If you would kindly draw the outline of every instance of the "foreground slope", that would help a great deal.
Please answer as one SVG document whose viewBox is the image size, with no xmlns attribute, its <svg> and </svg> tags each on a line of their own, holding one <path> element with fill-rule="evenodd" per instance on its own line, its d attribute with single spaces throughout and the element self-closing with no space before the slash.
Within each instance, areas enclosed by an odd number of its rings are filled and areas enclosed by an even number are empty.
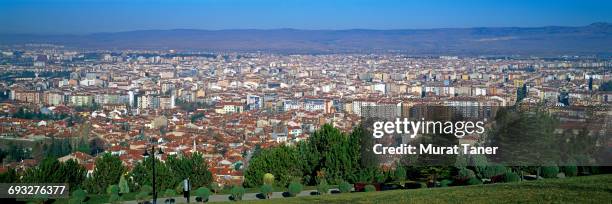
<svg viewBox="0 0 612 204">
<path fill-rule="evenodd" d="M 563 179 L 551 179 L 536 181 L 528 181 L 513 183 L 505 183 L 485 185 L 467 186 L 428 189 L 400 190 L 377 192 L 357 193 L 287 198 L 281 200 L 273 199 L 269 200 L 249 201 L 253 203 L 365 203 L 486 203 L 609 203 L 612 199 L 612 175 L 597 175 L 595 176 L 576 177 Z"/>
</svg>

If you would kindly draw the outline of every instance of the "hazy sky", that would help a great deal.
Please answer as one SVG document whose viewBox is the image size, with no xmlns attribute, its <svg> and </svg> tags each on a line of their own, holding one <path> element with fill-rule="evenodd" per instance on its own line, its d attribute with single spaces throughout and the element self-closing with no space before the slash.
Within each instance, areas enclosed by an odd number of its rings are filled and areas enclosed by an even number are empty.
<svg viewBox="0 0 612 204">
<path fill-rule="evenodd" d="M 58 33 L 71 33 L 78 34 L 100 32 L 112 32 L 151 29 L 175 29 L 182 28 L 205 29 L 236 29 L 253 28 L 262 29 L 285 28 L 310 29 L 343 29 L 358 28 L 381 29 L 422 28 L 500 26 L 519 26 L 523 27 L 553 25 L 568 26 L 586 25 L 595 22 L 612 22 L 612 0 L 606 0 L 423 0 L 419 1 L 401 0 L 192 0 L 188 1 L 172 0 L 0 0 L 0 33 L 35 33 L 39 34 Z"/>
</svg>

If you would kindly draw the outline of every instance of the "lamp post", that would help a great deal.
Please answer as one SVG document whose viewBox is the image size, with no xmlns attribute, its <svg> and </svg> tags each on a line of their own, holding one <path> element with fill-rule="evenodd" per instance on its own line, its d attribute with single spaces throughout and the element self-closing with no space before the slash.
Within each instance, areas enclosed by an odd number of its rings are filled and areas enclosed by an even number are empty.
<svg viewBox="0 0 612 204">
<path fill-rule="evenodd" d="M 152 166 L 152 185 L 153 193 L 152 191 L 153 197 L 152 203 L 155 204 L 156 204 L 157 197 L 156 182 L 156 176 L 155 159 L 156 161 L 155 154 L 156 154 L 154 145 L 151 145 Z M 145 149 L 143 156 L 148 157 L 149 155 L 149 154 Z M 159 148 L 157 154 L 163 154 L 161 148 Z"/>
</svg>

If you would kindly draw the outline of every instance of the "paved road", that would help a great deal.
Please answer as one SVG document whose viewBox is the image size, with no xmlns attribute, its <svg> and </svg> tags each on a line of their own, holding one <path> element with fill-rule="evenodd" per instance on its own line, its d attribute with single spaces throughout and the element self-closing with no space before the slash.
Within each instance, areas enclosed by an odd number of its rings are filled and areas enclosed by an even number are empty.
<svg viewBox="0 0 612 204">
<path fill-rule="evenodd" d="M 230 195 L 228 194 L 224 194 L 226 195 L 211 195 L 208 202 L 216 202 L 231 201 L 230 199 Z M 247 193 L 243 196 L 243 200 L 258 200 L 263 199 L 256 196 L 260 193 Z M 316 190 L 306 190 L 304 191 L 303 191 L 297 195 L 298 197 L 315 195 L 316 194 Z M 286 196 L 283 196 L 284 192 L 273 192 L 271 197 L 269 198 L 274 199 L 279 198 L 283 198 Z M 174 197 L 175 200 L 177 204 L 180 203 L 186 203 L 186 199 L 184 197 L 180 196 L 178 197 Z M 157 203 L 160 204 L 164 204 L 164 201 L 168 198 L 158 198 Z M 138 203 L 134 200 L 130 201 L 126 201 L 122 203 L 126 204 L 136 204 Z M 192 204 L 193 203 L 197 203 L 195 201 L 195 196 L 192 196 L 190 200 Z M 338 189 L 330 189 L 330 192 L 336 190 L 334 191 L 338 191 Z"/>
</svg>

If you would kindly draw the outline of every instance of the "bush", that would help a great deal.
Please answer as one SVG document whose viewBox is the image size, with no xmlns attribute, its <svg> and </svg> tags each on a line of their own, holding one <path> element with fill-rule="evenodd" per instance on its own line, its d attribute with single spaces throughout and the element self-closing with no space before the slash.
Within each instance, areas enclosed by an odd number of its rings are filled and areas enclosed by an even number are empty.
<svg viewBox="0 0 612 204">
<path fill-rule="evenodd" d="M 119 195 L 117 194 L 111 194 L 109 197 L 108 202 L 111 203 L 118 203 L 121 199 Z"/>
<path fill-rule="evenodd" d="M 474 171 L 471 170 L 466 168 L 460 168 L 460 170 L 458 172 L 457 179 L 460 180 L 464 180 L 464 181 L 469 179 L 475 177 L 475 175 Z"/>
<path fill-rule="evenodd" d="M 234 186 L 231 190 L 231 194 L 233 199 L 237 201 L 240 200 L 241 200 L 245 193 L 245 191 L 244 187 L 240 186 Z"/>
<path fill-rule="evenodd" d="M 562 169 L 565 175 L 565 176 L 570 177 L 577 176 L 578 174 L 578 170 L 577 166 L 564 166 Z"/>
<path fill-rule="evenodd" d="M 479 179 L 475 177 L 470 178 L 469 181 L 468 179 L 466 183 L 468 184 L 466 185 L 477 185 L 482 184 L 482 181 Z"/>
<path fill-rule="evenodd" d="M 266 184 L 265 184 L 260 187 L 260 193 L 264 195 L 266 199 L 270 198 L 271 193 L 272 195 L 273 189 L 272 185 Z"/>
<path fill-rule="evenodd" d="M 506 172 L 504 175 L 504 182 L 516 182 L 520 181 L 520 179 L 518 175 L 516 173 L 512 172 Z"/>
<path fill-rule="evenodd" d="M 395 170 L 393 175 L 396 181 L 401 183 L 405 181 L 406 179 L 407 172 L 405 168 L 401 166 L 398 166 Z"/>
<path fill-rule="evenodd" d="M 140 189 L 140 191 L 146 193 L 146 194 L 150 194 L 151 193 L 153 188 L 151 186 L 147 185 L 143 185 Z"/>
<path fill-rule="evenodd" d="M 178 195 L 184 194 L 183 193 L 183 189 L 184 187 L 181 181 L 181 184 L 177 185 L 174 190 L 176 191 L 174 192 Z"/>
<path fill-rule="evenodd" d="M 166 189 L 164 192 L 164 197 L 173 197 L 177 195 L 175 191 L 176 190 L 170 189 Z"/>
<path fill-rule="evenodd" d="M 366 193 L 367 192 L 372 192 L 376 191 L 376 187 L 374 185 L 368 184 L 370 185 L 366 185 L 364 189 Z"/>
<path fill-rule="evenodd" d="M 267 174 L 264 174 L 263 178 L 263 182 L 264 184 L 273 185 L 274 183 L 275 178 L 273 174 L 269 173 L 265 173 Z"/>
<path fill-rule="evenodd" d="M 556 178 L 558 173 L 559 173 L 559 168 L 556 166 L 543 166 L 545 167 L 541 167 L 541 171 L 542 177 L 547 178 Z"/>
<path fill-rule="evenodd" d="M 447 187 L 451 185 L 452 183 L 452 181 L 447 179 L 445 179 L 441 181 L 440 184 L 441 187 Z"/>
<path fill-rule="evenodd" d="M 142 201 L 147 199 L 149 195 L 148 194 L 147 192 L 142 191 L 140 192 L 135 195 L 135 199 L 138 201 Z"/>
<path fill-rule="evenodd" d="M 212 193 L 208 188 L 204 187 L 199 187 L 201 188 L 196 189 L 194 193 L 195 196 L 202 198 L 202 200 L 206 201 Z"/>
<path fill-rule="evenodd" d="M 298 182 L 291 182 L 288 187 L 288 190 L 291 195 L 291 196 L 295 196 L 301 192 L 303 188 L 302 184 Z"/>
<path fill-rule="evenodd" d="M 107 194 L 109 195 L 118 194 L 120 189 L 119 188 L 117 185 L 109 185 L 106 190 Z"/>
<path fill-rule="evenodd" d="M 320 194 L 327 194 L 329 190 L 329 186 L 325 179 L 322 179 L 318 186 L 317 185 L 317 190 L 319 193 Z"/>
<path fill-rule="evenodd" d="M 508 170 L 503 166 L 495 165 L 497 166 L 487 166 L 484 171 L 483 173 L 483 177 L 486 178 L 490 179 L 496 176 L 500 175 L 504 175 Z"/>
<path fill-rule="evenodd" d="M 87 196 L 85 191 L 81 189 L 78 189 L 73 192 L 72 193 L 72 197 L 73 201 L 77 203 L 81 203 L 85 200 Z"/>
<path fill-rule="evenodd" d="M 211 188 L 212 192 L 216 194 L 217 193 L 221 190 L 221 188 L 219 184 L 220 183 L 214 182 L 213 181 L 210 185 L 210 190 Z"/>
<path fill-rule="evenodd" d="M 119 185 L 118 183 L 119 191 L 120 193 L 125 194 L 130 192 L 129 184 L 128 184 L 127 180 L 126 180 L 124 175 L 123 174 L 120 178 Z"/>
<path fill-rule="evenodd" d="M 353 186 L 349 183 L 345 181 L 343 182 L 341 182 L 338 187 L 341 193 L 346 193 L 351 192 Z"/>
</svg>

